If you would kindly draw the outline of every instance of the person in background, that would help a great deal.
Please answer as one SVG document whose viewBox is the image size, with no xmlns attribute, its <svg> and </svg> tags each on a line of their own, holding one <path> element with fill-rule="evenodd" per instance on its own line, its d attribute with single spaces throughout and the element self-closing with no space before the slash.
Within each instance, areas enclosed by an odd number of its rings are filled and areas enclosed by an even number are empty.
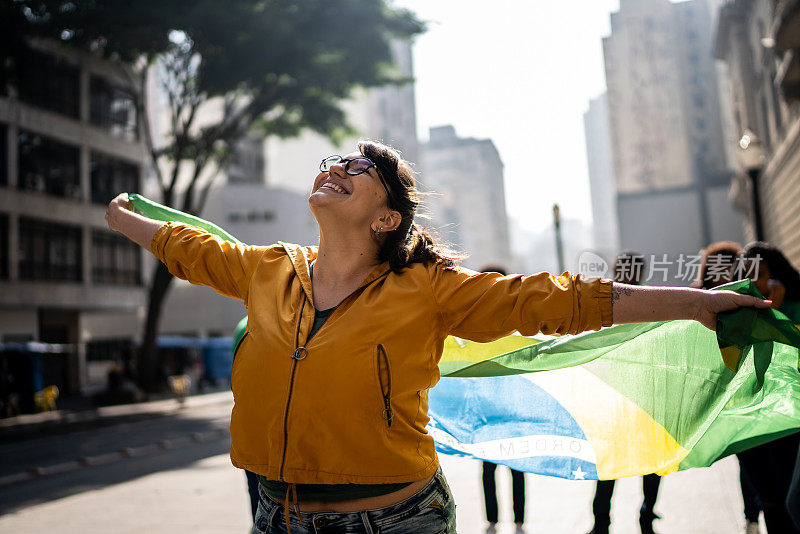
<svg viewBox="0 0 800 534">
<path fill-rule="evenodd" d="M 758 523 L 760 512 L 764 512 L 764 519 L 769 533 L 791 534 L 800 532 L 794 526 L 787 510 L 786 501 L 792 474 L 791 470 L 798 448 L 798 436 L 796 433 L 736 454 L 740 465 L 740 479 L 746 523 L 745 534 L 756 534 L 760 532 Z M 759 249 L 755 247 L 749 252 L 732 242 L 718 242 L 710 245 L 703 251 L 700 271 L 695 286 L 710 289 L 752 274 L 756 277 L 756 285 L 758 289 L 781 299 L 783 290 L 778 283 L 763 275 L 771 272 L 766 261 L 759 261 L 757 267 L 745 260 L 757 258 Z"/>
<path fill-rule="evenodd" d="M 611 501 L 615 485 L 615 480 L 598 480 L 592 508 L 595 522 L 590 534 L 608 534 L 610 526 L 610 519 Z M 631 251 L 624 251 L 616 257 L 613 268 L 613 281 L 633 285 L 641 285 L 643 273 L 645 268 L 645 259 L 642 254 Z M 653 521 L 659 517 L 654 511 L 661 479 L 657 474 L 644 475 L 642 482 L 644 499 L 640 509 L 640 516 L 639 521 L 642 534 L 653 534 Z"/>
<path fill-rule="evenodd" d="M 736 280 L 736 269 L 739 264 L 738 259 L 743 251 L 740 244 L 730 241 L 714 242 L 701 251 L 701 262 L 697 277 L 691 287 L 705 289 L 710 289 Z"/>
<path fill-rule="evenodd" d="M 490 462 L 482 461 L 482 477 L 486 517 L 489 524 L 486 530 L 486 534 L 496 534 L 499 516 L 496 486 L 496 472 L 497 464 Z M 516 527 L 516 534 L 524 534 L 523 526 L 525 511 L 525 480 L 523 472 L 510 468 L 512 480 L 512 491 L 514 520 Z M 487 266 L 480 270 L 486 272 L 495 272 L 506 276 L 507 272 L 504 268 L 497 266 Z"/>
<path fill-rule="evenodd" d="M 767 479 L 757 481 L 774 492 L 773 500 L 780 501 L 785 490 L 785 502 L 771 502 L 767 505 L 780 508 L 784 505 L 797 530 L 784 530 L 788 532 L 800 532 L 800 435 L 794 434 L 757 447 L 756 458 L 750 458 L 749 450 L 744 452 L 745 461 L 756 465 L 754 477 Z M 752 242 L 745 247 L 743 257 L 756 262 L 751 274 L 758 290 L 768 299 L 773 299 L 772 307 L 783 313 L 796 324 L 800 324 L 800 274 L 776 246 L 763 242 Z M 789 470 L 790 466 L 795 466 L 792 474 Z M 767 507 L 765 507 L 765 520 L 767 515 Z"/>
<path fill-rule="evenodd" d="M 772 307 L 782 312 L 797 324 L 800 324 L 800 274 L 777 247 L 764 242 L 752 242 L 744 248 L 744 257 L 758 261 L 758 268 L 754 282 L 756 286 L 764 297 L 773 301 Z"/>
</svg>

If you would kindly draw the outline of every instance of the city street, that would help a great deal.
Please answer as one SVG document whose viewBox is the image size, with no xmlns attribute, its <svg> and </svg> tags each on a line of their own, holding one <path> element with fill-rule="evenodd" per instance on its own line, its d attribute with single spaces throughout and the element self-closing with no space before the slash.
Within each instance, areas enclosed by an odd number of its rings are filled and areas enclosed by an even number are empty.
<svg viewBox="0 0 800 534">
<path fill-rule="evenodd" d="M 227 426 L 231 406 L 230 395 L 215 394 L 216 402 L 194 405 L 190 401 L 185 409 L 157 417 L 132 416 L 127 420 L 76 431 L 14 441 L 4 439 L 0 451 L 0 533 L 18 534 L 54 531 L 62 533 L 245 533 L 249 527 L 249 510 L 244 475 L 229 464 Z M 656 510 L 664 518 L 656 523 L 657 533 L 735 534 L 743 530 L 737 463 L 731 457 L 710 468 L 677 473 L 664 479 Z M 590 530 L 593 482 L 571 481 L 531 475 L 527 476 L 527 533 L 580 534 Z M 479 461 L 442 456 L 443 467 L 457 501 L 458 533 L 480 534 L 484 528 Z M 637 513 L 641 498 L 640 478 L 619 481 L 613 503 L 614 534 L 638 533 Z M 512 533 L 510 498 L 510 477 L 504 468 L 498 473 L 502 534 Z M 31 469 L 38 469 L 39 476 L 27 474 Z"/>
</svg>

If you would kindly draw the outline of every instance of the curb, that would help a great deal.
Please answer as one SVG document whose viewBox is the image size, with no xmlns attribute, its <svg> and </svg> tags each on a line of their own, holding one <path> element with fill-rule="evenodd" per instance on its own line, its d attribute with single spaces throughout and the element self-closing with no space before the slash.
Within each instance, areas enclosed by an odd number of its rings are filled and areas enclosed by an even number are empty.
<svg viewBox="0 0 800 534">
<path fill-rule="evenodd" d="M 194 408 L 233 401 L 232 391 L 224 391 L 186 397 L 183 401 L 175 398 L 137 403 L 100 407 L 95 409 L 72 412 L 59 410 L 35 414 L 22 415 L 10 418 L 0 419 L 0 431 L 23 429 L 31 428 L 40 425 L 68 425 L 76 423 L 88 423 L 104 419 L 142 415 L 169 415 L 185 409 Z"/>
<path fill-rule="evenodd" d="M 228 429 L 219 429 L 205 432 L 196 432 L 189 435 L 169 440 L 161 440 L 157 442 L 133 448 L 124 448 L 114 452 L 101 454 L 95 456 L 83 457 L 70 461 L 44 467 L 36 467 L 20 472 L 0 477 L 0 487 L 46 476 L 61 474 L 84 468 L 99 466 L 127 459 L 148 456 L 159 452 L 230 437 Z"/>
</svg>

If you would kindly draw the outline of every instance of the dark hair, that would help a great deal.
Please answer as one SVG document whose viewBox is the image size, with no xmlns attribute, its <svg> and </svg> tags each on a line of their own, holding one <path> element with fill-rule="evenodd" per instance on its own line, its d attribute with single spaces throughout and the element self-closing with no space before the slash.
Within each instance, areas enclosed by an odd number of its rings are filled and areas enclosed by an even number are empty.
<svg viewBox="0 0 800 534">
<path fill-rule="evenodd" d="M 379 260 L 388 261 L 392 270 L 398 271 L 414 263 L 440 262 L 445 268 L 452 269 L 465 256 L 454 251 L 446 245 L 436 243 L 428 231 L 414 223 L 414 218 L 417 213 L 421 195 L 416 186 L 414 172 L 409 164 L 401 158 L 396 150 L 382 143 L 371 141 L 359 141 L 358 148 L 360 153 L 375 163 L 378 173 L 389 191 L 388 206 L 401 214 L 401 222 L 396 229 L 387 233 L 379 252 Z"/>
<path fill-rule="evenodd" d="M 719 262 L 729 266 L 733 272 L 737 259 L 742 252 L 742 247 L 737 243 L 729 241 L 723 241 L 710 244 L 701 254 L 701 263 L 697 279 L 691 286 L 698 288 L 709 289 L 721 285 L 731 280 L 721 280 L 719 276 L 711 276 L 708 271 L 709 269 L 709 257 L 719 257 Z"/>
<path fill-rule="evenodd" d="M 758 256 L 767 264 L 771 278 L 780 281 L 786 289 L 785 300 L 796 301 L 800 300 L 800 274 L 792 265 L 780 250 L 775 246 L 765 242 L 753 242 L 746 245 L 743 255 L 748 258 L 755 258 Z"/>
<path fill-rule="evenodd" d="M 482 267 L 479 271 L 483 272 L 497 273 L 505 276 L 508 274 L 506 269 L 499 265 L 494 264 L 490 264 Z"/>
</svg>

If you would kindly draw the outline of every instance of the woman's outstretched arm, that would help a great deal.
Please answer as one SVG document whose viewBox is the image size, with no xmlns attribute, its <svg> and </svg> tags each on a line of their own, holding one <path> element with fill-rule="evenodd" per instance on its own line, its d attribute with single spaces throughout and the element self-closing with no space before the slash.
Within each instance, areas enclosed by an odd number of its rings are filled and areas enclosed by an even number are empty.
<svg viewBox="0 0 800 534">
<path fill-rule="evenodd" d="M 125 192 L 116 197 L 110 202 L 106 212 L 105 218 L 110 229 L 124 235 L 142 247 L 149 251 L 151 250 L 151 243 L 154 236 L 158 230 L 166 223 L 147 218 L 134 213 L 132 205 Z"/>
<path fill-rule="evenodd" d="M 758 308 L 766 308 L 770 306 L 770 301 L 729 291 L 712 291 L 688 288 L 651 287 L 631 285 L 614 282 L 612 288 L 613 320 L 615 324 L 687 319 L 696 320 L 713 331 L 716 327 L 716 314 L 744 306 L 750 306 Z"/>
</svg>

